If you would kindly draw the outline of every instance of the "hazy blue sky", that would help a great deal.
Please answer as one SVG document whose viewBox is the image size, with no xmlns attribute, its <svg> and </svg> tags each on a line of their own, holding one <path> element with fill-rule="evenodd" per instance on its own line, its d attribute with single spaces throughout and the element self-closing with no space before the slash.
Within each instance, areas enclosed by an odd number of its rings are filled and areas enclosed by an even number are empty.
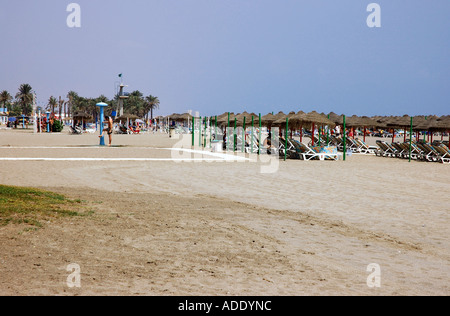
<svg viewBox="0 0 450 316">
<path fill-rule="evenodd" d="M 241 112 L 245 110 L 260 113 L 299 110 L 363 115 L 450 114 L 450 0 L 378 0 L 128 0 L 85 0 L 73 1 L 51 0 L 26 0 L 12 1 L 0 0 L 0 90 L 7 90 L 15 96 L 20 83 L 29 83 L 36 91 L 40 102 L 45 103 L 51 95 L 65 97 L 68 91 L 73 90 L 86 97 L 96 97 L 103 94 L 112 99 L 119 72 L 124 74 L 124 82 L 129 85 L 128 91 L 137 90 L 160 97 L 161 109 L 155 114 L 167 114 L 191 109 L 207 115 L 220 114 L 226 111 Z M 65 9 L 71 1 L 81 5 L 81 28 L 69 28 L 65 22 L 69 14 Z M 366 10 L 371 1 L 381 5 L 381 28 L 369 28 L 365 22 L 369 14 Z"/>
</svg>

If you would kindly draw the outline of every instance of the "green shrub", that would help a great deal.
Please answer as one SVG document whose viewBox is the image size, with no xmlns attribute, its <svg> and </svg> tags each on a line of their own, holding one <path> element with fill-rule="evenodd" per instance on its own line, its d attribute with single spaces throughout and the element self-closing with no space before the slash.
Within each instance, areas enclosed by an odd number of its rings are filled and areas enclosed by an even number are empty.
<svg viewBox="0 0 450 316">
<path fill-rule="evenodd" d="M 55 120 L 52 127 L 52 132 L 60 132 L 62 131 L 64 127 L 61 121 Z"/>
</svg>

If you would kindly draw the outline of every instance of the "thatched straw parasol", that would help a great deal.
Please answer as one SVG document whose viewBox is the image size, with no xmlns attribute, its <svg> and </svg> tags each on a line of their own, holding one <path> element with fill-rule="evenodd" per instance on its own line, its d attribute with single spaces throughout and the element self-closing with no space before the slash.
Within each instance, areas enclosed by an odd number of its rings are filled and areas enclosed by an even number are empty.
<svg viewBox="0 0 450 316">
<path fill-rule="evenodd" d="M 168 116 L 164 117 L 165 120 L 170 119 L 171 121 L 175 121 L 178 120 L 179 116 L 180 118 L 180 114 L 174 113 L 170 114 L 172 115 L 166 115 Z"/>
<path fill-rule="evenodd" d="M 252 117 L 253 117 L 254 123 L 259 123 L 259 115 L 254 114 L 256 113 L 250 113 L 244 112 L 236 116 L 237 124 L 237 126 L 243 126 L 244 121 L 244 117 L 245 119 L 246 127 L 250 126 L 252 121 Z"/>
<path fill-rule="evenodd" d="M 226 112 L 218 116 L 217 122 L 219 126 L 227 126 L 228 122 L 228 112 Z M 230 127 L 233 126 L 234 126 L 234 120 L 236 115 L 232 112 L 230 112 Z"/>
<path fill-rule="evenodd" d="M 84 112 L 76 112 L 72 115 L 73 119 L 80 119 L 87 120 L 92 119 L 92 116 Z"/>
<path fill-rule="evenodd" d="M 328 115 L 330 120 L 336 124 L 337 125 L 342 125 L 343 123 L 343 115 L 339 115 L 333 112 L 330 112 Z"/>
<path fill-rule="evenodd" d="M 413 130 L 420 131 L 445 131 L 450 130 L 450 119 L 439 120 L 437 119 L 427 119 L 414 126 Z"/>
<path fill-rule="evenodd" d="M 188 113 L 183 113 L 185 114 L 176 114 L 175 117 L 170 117 L 171 120 L 180 122 L 185 121 L 191 120 L 193 116 L 192 115 Z"/>
<path fill-rule="evenodd" d="M 122 115 L 121 116 L 116 118 L 116 121 L 121 120 L 134 120 L 139 118 L 138 116 L 133 114 L 126 113 Z"/>
<path fill-rule="evenodd" d="M 387 123 L 387 127 L 396 128 L 406 128 L 410 127 L 411 123 L 411 117 L 407 115 L 406 115 L 399 117 L 395 117 L 389 121 Z"/>
<path fill-rule="evenodd" d="M 375 128 L 378 127 L 378 122 L 366 116 L 363 116 L 359 118 L 360 120 L 361 127 L 371 128 Z"/>
<path fill-rule="evenodd" d="M 298 114 L 294 112 L 290 112 L 289 114 L 285 115 L 279 115 L 279 118 L 272 122 L 272 126 L 286 127 L 286 119 L 288 118 L 289 120 Z"/>
<path fill-rule="evenodd" d="M 350 127 L 354 128 L 357 127 L 361 127 L 361 122 L 360 117 L 354 115 L 350 117 L 346 117 L 346 127 Z"/>
<path fill-rule="evenodd" d="M 437 127 L 441 129 L 448 130 L 450 130 L 450 115 L 448 116 L 443 116 L 438 119 L 436 123 Z"/>
<path fill-rule="evenodd" d="M 325 115 L 317 113 L 316 111 L 311 111 L 313 112 L 308 113 L 303 116 L 303 122 L 306 123 L 310 123 L 314 125 L 316 124 L 319 125 L 326 125 L 332 127 L 332 128 L 336 126 L 336 124 L 325 116 Z"/>
<path fill-rule="evenodd" d="M 264 126 L 271 127 L 273 123 L 276 119 L 275 115 L 271 114 L 273 113 L 269 113 L 261 117 L 261 124 Z"/>
<path fill-rule="evenodd" d="M 301 128 L 303 124 L 303 119 L 305 115 L 306 114 L 302 111 L 300 111 L 293 115 L 289 116 L 289 126 L 291 126 L 295 128 Z"/>
<path fill-rule="evenodd" d="M 387 127 L 388 122 L 389 122 L 394 119 L 392 116 L 375 116 L 377 117 L 372 117 L 372 121 L 373 120 L 377 122 L 377 127 L 380 128 L 387 128 L 388 126 Z"/>
</svg>

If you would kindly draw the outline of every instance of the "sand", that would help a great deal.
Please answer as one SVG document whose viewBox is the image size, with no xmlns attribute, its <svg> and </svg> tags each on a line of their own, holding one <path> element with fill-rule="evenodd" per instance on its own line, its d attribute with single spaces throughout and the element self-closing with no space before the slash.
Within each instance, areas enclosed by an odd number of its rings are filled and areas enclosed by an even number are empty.
<svg viewBox="0 0 450 316">
<path fill-rule="evenodd" d="M 0 229 L 0 295 L 319 295 L 449 295 L 450 257 L 449 229 L 450 199 L 450 165 L 352 154 L 347 161 L 268 161 L 253 155 L 237 155 L 239 161 L 224 161 L 232 156 L 180 152 L 169 149 L 190 143 L 190 139 L 178 140 L 159 134 L 131 135 L 114 135 L 113 144 L 124 147 L 98 148 L 98 137 L 94 135 L 43 134 L 35 135 L 30 131 L 1 131 L 0 136 L 0 184 L 37 187 L 62 193 L 72 198 L 82 199 L 95 213 L 90 217 L 63 219 L 50 222 L 37 231 L 24 232 L 23 227 L 9 225 Z M 73 262 L 81 268 L 81 288 L 69 288 L 66 281 L 70 273 L 66 269 Z M 372 271 L 366 270 L 373 262 L 381 268 L 381 287 L 369 288 L 367 280 Z M 376 139 L 368 138 L 369 143 L 374 144 Z M 127 158 L 142 158 L 133 162 Z"/>
</svg>

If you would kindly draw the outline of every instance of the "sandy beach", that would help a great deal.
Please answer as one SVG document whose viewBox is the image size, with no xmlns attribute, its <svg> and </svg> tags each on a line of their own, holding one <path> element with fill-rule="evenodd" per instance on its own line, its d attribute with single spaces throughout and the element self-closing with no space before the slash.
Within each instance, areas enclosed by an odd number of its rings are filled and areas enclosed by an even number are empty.
<svg viewBox="0 0 450 316">
<path fill-rule="evenodd" d="M 95 213 L 89 217 L 54 220 L 37 231 L 24 232 L 23 227 L 11 225 L 0 227 L 0 295 L 311 295 L 450 295 L 450 271 L 450 165 L 354 154 L 345 161 L 279 161 L 274 164 L 255 155 L 214 155 L 209 149 L 204 153 L 173 150 L 190 140 L 170 139 L 166 134 L 114 135 L 112 148 L 98 148 L 98 135 L 34 134 L 30 131 L 0 130 L 0 184 L 41 188 L 83 200 Z M 69 288 L 66 283 L 69 273 L 65 268 L 73 262 L 81 267 L 81 288 Z M 374 263 L 381 268 L 381 285 L 374 288 L 368 286 L 368 266 Z M 260 172 L 269 165 L 277 169 L 271 173 Z M 374 146 L 376 138 L 368 138 L 368 143 Z"/>
</svg>

